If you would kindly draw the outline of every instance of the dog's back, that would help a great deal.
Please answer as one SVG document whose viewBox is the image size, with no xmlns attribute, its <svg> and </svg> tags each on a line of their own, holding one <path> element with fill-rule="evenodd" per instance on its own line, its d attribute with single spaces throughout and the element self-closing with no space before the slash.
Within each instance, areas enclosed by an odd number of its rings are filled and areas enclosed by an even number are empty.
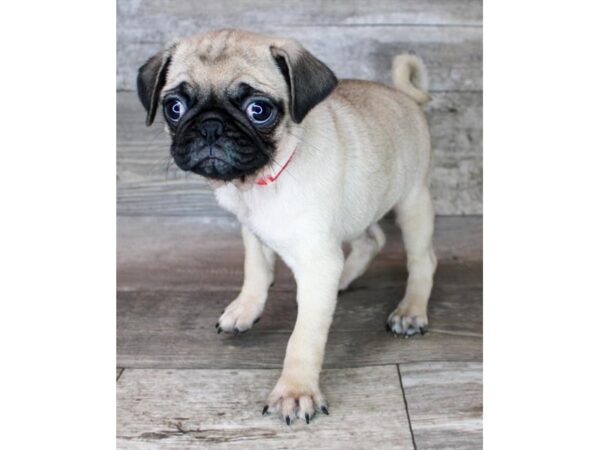
<svg viewBox="0 0 600 450">
<path fill-rule="evenodd" d="M 357 218 L 356 228 L 350 222 L 344 224 L 354 232 L 378 219 L 388 211 L 399 201 L 411 194 L 414 189 L 419 190 L 428 185 L 431 162 L 430 137 L 426 118 L 421 105 L 430 98 L 420 87 L 409 84 L 411 69 L 403 64 L 402 59 L 395 62 L 394 80 L 395 88 L 378 83 L 360 80 L 341 80 L 332 94 L 315 109 L 313 119 L 323 124 L 328 122 L 338 129 L 333 134 L 343 141 L 337 146 L 343 154 L 338 155 L 337 164 L 344 165 L 342 182 L 344 186 L 342 208 L 348 212 L 344 216 Z M 366 215 L 360 218 L 350 212 L 360 210 Z M 415 64 L 411 56 L 410 63 Z M 360 161 L 359 165 L 352 161 Z"/>
</svg>

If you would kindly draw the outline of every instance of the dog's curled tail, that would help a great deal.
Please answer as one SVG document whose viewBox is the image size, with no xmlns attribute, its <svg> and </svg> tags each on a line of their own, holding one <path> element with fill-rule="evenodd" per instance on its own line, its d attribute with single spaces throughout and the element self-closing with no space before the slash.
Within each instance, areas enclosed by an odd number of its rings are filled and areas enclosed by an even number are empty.
<svg viewBox="0 0 600 450">
<path fill-rule="evenodd" d="M 407 95 L 420 105 L 427 103 L 431 98 L 427 93 L 427 72 L 423 61 L 419 58 L 413 55 L 406 54 L 396 55 L 393 61 L 392 68 L 392 78 L 395 88 L 401 91 Z"/>
</svg>

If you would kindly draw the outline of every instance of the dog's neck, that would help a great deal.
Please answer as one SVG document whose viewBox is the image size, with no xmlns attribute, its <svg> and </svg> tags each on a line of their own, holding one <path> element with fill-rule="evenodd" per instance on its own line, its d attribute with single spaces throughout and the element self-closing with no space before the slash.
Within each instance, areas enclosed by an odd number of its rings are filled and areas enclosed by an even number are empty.
<svg viewBox="0 0 600 450">
<path fill-rule="evenodd" d="M 286 169 L 292 160 L 297 150 L 297 147 L 293 147 L 293 149 L 287 158 L 282 164 L 274 160 L 275 171 L 273 174 L 261 177 L 260 176 L 254 183 L 260 186 L 267 186 L 271 184 L 275 183 L 280 176 Z"/>
</svg>

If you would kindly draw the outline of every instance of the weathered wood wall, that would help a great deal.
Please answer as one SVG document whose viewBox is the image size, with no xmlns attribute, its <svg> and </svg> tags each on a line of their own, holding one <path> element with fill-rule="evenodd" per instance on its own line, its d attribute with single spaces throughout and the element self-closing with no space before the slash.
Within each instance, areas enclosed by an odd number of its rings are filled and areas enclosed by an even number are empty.
<svg viewBox="0 0 600 450">
<path fill-rule="evenodd" d="M 168 169 L 168 140 L 158 123 L 151 130 L 143 127 L 144 114 L 133 92 L 137 68 L 150 56 L 175 37 L 221 27 L 234 27 L 295 38 L 332 67 L 339 77 L 363 78 L 389 83 L 391 58 L 400 52 L 412 52 L 423 58 L 430 72 L 430 89 L 434 99 L 427 109 L 431 124 L 434 152 L 433 190 L 438 214 L 482 214 L 482 0 L 395 0 L 345 1 L 310 0 L 299 2 L 283 2 L 276 0 L 241 0 L 206 2 L 187 0 L 118 0 L 117 88 L 121 91 L 118 96 L 117 162 L 118 166 L 118 213 L 122 215 L 188 215 L 221 216 L 227 215 L 217 207 L 207 186 L 197 177 L 188 177 L 174 169 Z"/>
</svg>

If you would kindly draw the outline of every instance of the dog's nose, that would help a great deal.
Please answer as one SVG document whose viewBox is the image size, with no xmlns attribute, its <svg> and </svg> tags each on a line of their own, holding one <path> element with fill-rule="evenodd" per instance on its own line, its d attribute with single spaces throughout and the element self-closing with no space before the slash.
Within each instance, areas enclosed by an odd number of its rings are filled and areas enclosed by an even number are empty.
<svg viewBox="0 0 600 450">
<path fill-rule="evenodd" d="M 224 127 L 222 122 L 217 119 L 207 119 L 201 123 L 200 128 L 200 134 L 206 139 L 208 144 L 211 145 L 223 134 Z"/>
</svg>

